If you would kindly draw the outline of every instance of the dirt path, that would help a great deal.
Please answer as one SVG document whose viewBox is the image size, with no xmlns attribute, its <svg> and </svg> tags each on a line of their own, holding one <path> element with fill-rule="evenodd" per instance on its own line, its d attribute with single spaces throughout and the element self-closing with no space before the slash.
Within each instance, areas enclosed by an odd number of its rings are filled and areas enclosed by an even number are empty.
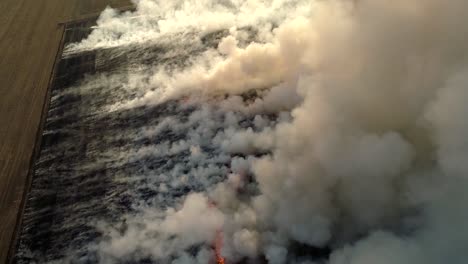
<svg viewBox="0 0 468 264">
<path fill-rule="evenodd" d="M 58 23 L 71 20 L 85 15 L 100 12 L 106 5 L 119 6 L 129 6 L 129 0 L 50 0 L 46 1 L 26 0 L 0 0 L 0 9 L 4 11 L 0 16 L 0 263 L 6 263 L 8 252 L 17 221 L 28 176 L 31 159 L 33 152 L 49 81 L 55 58 L 62 35 L 62 28 Z"/>
</svg>

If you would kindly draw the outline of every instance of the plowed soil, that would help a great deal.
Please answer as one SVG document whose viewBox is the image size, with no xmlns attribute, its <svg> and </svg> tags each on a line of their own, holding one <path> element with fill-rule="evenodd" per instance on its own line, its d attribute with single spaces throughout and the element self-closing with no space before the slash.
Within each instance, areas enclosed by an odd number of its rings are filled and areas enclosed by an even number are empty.
<svg viewBox="0 0 468 264">
<path fill-rule="evenodd" d="M 41 123 L 41 118 L 51 75 L 63 32 L 63 27 L 60 23 L 99 13 L 108 5 L 115 7 L 122 7 L 131 5 L 128 0 L 50 0 L 46 1 L 28 0 L 0 0 L 0 7 L 1 13 L 0 18 L 0 263 L 6 263 L 9 249 L 14 236 L 18 218 L 21 214 L 22 201 L 29 182 L 29 170 L 36 143 L 37 133 Z"/>
</svg>

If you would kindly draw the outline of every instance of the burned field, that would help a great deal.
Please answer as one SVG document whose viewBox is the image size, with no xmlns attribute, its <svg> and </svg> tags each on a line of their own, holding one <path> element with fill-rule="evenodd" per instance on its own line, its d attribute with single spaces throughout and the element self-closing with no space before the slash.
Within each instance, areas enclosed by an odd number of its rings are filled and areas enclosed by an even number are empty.
<svg viewBox="0 0 468 264">
<path fill-rule="evenodd" d="M 189 66 L 189 58 L 216 46 L 228 31 L 219 31 L 205 36 L 199 41 L 193 41 L 188 36 L 173 36 L 171 41 L 147 43 L 142 45 L 91 50 L 71 54 L 64 52 L 58 62 L 53 79 L 49 106 L 42 136 L 40 154 L 35 163 L 31 189 L 28 196 L 20 233 L 19 244 L 15 256 L 16 263 L 45 262 L 100 263 L 100 244 L 109 237 L 99 226 L 103 223 L 115 226 L 124 234 L 127 230 L 126 216 L 136 214 L 144 208 L 157 208 L 163 210 L 178 206 L 189 193 L 203 192 L 226 180 L 229 174 L 233 173 L 236 161 L 242 162 L 246 156 L 243 151 L 225 150 L 225 138 L 230 137 L 228 128 L 256 131 L 269 126 L 274 126 L 279 118 L 288 118 L 275 113 L 266 113 L 261 120 L 248 113 L 225 111 L 220 103 L 231 100 L 229 95 L 217 95 L 208 100 L 193 99 L 189 96 L 155 105 L 150 104 L 128 108 L 110 109 L 121 101 L 129 101 L 139 96 L 138 91 L 124 88 L 131 77 L 129 71 L 150 69 L 158 66 L 170 70 Z M 63 46 L 80 41 L 88 35 L 95 24 L 95 18 L 66 24 Z M 137 251 L 132 256 L 116 261 L 120 263 L 153 263 L 170 262 L 178 257 L 179 252 L 172 252 L 158 259 Z M 245 175 L 242 188 L 237 189 L 238 195 L 248 200 L 258 192 L 255 182 L 251 176 Z M 234 98 L 246 107 L 262 95 L 262 91 L 250 91 Z M 309 248 L 298 244 L 296 253 L 306 256 L 312 251 L 319 258 L 327 256 L 327 250 Z M 213 252 L 208 258 L 216 261 L 216 237 L 212 245 L 207 245 Z M 253 151 L 247 155 L 258 157 L 265 155 L 267 151 Z M 180 249 L 196 252 L 203 244 Z M 237 262 L 263 262 L 267 260 L 258 259 L 252 260 L 242 259 Z M 246 28 L 245 33 L 255 37 L 252 29 Z"/>
</svg>

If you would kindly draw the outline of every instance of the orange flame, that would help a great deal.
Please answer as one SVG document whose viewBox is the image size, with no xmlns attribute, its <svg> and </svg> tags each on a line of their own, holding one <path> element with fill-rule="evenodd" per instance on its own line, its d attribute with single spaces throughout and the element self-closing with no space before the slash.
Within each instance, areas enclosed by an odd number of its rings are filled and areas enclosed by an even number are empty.
<svg viewBox="0 0 468 264">
<path fill-rule="evenodd" d="M 216 263 L 219 264 L 225 264 L 225 259 L 222 255 L 221 252 L 223 245 L 223 235 L 221 230 L 219 230 L 216 232 L 215 245 L 215 253 Z"/>
<path fill-rule="evenodd" d="M 225 264 L 225 259 L 222 255 L 221 253 L 223 245 L 223 234 L 221 229 L 216 230 L 216 234 L 214 242 L 214 247 L 216 264 Z M 208 207 L 211 208 L 215 208 L 217 207 L 217 203 L 215 201 L 211 200 L 209 200 L 208 203 Z"/>
</svg>

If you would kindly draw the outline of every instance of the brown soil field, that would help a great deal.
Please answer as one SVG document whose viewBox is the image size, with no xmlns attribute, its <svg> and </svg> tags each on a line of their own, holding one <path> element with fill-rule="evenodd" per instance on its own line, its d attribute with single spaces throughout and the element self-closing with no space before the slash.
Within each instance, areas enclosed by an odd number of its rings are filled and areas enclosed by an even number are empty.
<svg viewBox="0 0 468 264">
<path fill-rule="evenodd" d="M 130 6 L 129 0 L 49 0 L 45 1 L 29 0 L 0 0 L 0 7 L 1 13 L 0 18 L 0 263 L 6 263 L 22 209 L 24 197 L 29 185 L 30 168 L 36 143 L 37 134 L 40 129 L 41 118 L 51 75 L 63 32 L 63 27 L 60 23 L 80 18 L 80 17 L 99 13 L 108 5 L 115 7 Z"/>
</svg>

